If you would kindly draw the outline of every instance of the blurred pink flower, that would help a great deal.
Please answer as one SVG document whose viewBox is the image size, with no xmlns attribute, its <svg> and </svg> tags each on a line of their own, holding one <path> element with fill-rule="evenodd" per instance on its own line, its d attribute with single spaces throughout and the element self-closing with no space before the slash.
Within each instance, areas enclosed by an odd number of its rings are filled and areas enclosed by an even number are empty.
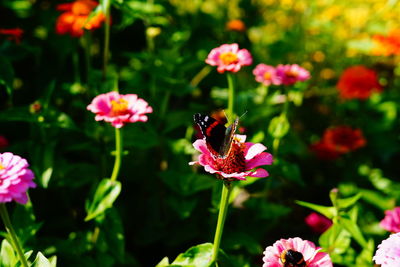
<svg viewBox="0 0 400 267">
<path fill-rule="evenodd" d="M 326 217 L 318 213 L 314 212 L 313 212 L 309 214 L 305 219 L 306 224 L 315 232 L 321 234 L 327 230 L 332 224 L 332 221 Z"/>
<path fill-rule="evenodd" d="M 257 65 L 253 71 L 253 73 L 255 76 L 256 81 L 261 83 L 267 86 L 271 85 L 269 84 L 279 85 L 281 84 L 281 80 L 276 74 L 276 69 L 272 66 L 261 63 Z"/>
<path fill-rule="evenodd" d="M 289 64 L 285 65 L 279 64 L 276 68 L 276 75 L 281 79 L 281 83 L 285 85 L 291 85 L 297 83 L 295 82 L 304 81 L 310 79 L 310 73 L 305 69 L 296 64 L 292 64 L 292 65 Z"/>
<path fill-rule="evenodd" d="M 9 144 L 8 140 L 4 136 L 0 135 L 0 151 L 3 151 Z"/>
<path fill-rule="evenodd" d="M 255 168 L 262 165 L 271 165 L 273 161 L 272 154 L 263 151 L 267 149 L 265 146 L 259 143 L 256 144 L 247 142 L 245 143 L 246 135 L 235 135 L 231 150 L 225 158 L 214 158 L 208 149 L 204 139 L 198 139 L 193 144 L 194 148 L 202 153 L 198 156 L 198 161 L 188 163 L 191 165 L 196 164 L 204 165 L 205 171 L 213 174 L 215 173 L 219 175 L 224 179 L 229 181 L 240 180 L 246 180 L 246 176 L 263 178 L 269 175 L 267 171 L 261 168 L 253 170 Z"/>
<path fill-rule="evenodd" d="M 150 107 L 146 101 L 140 98 L 135 94 L 130 94 L 122 95 L 117 92 L 113 91 L 108 93 L 99 95 L 92 100 L 91 104 L 87 106 L 88 110 L 96 114 L 95 119 L 97 121 L 103 120 L 111 123 L 113 127 L 120 128 L 127 123 L 131 123 L 139 121 L 146 122 L 148 118 L 145 113 L 152 113 L 152 107 Z"/>
<path fill-rule="evenodd" d="M 320 247 L 316 247 L 314 243 L 306 240 L 302 240 L 299 236 L 294 238 L 284 239 L 277 240 L 273 245 L 266 248 L 263 254 L 264 254 L 263 260 L 264 262 L 263 267 L 297 266 L 318 267 L 333 267 L 332 262 L 328 254 L 320 251 L 321 249 Z M 303 261 L 306 264 L 300 265 Z"/>
<path fill-rule="evenodd" d="M 391 267 L 400 266 L 400 233 L 396 233 L 391 235 L 379 245 L 377 250 L 373 259 L 375 263 L 381 265 L 381 267 Z"/>
<path fill-rule="evenodd" d="M 384 219 L 380 222 L 380 226 L 384 229 L 393 233 L 397 233 L 400 232 L 400 207 L 396 207 L 392 210 L 386 210 Z"/>
<path fill-rule="evenodd" d="M 225 71 L 236 72 L 240 70 L 242 66 L 252 65 L 252 57 L 247 49 L 239 49 L 238 44 L 234 43 L 235 44 L 224 44 L 218 47 L 211 50 L 205 62 L 212 66 L 217 66 L 217 71 L 220 73 L 224 73 Z"/>
<path fill-rule="evenodd" d="M 33 188 L 37 185 L 32 181 L 34 179 L 34 175 L 32 171 L 28 169 L 29 165 L 27 161 L 19 156 L 13 154 L 9 152 L 4 153 L 0 154 L 0 203 L 10 202 L 14 200 L 21 204 L 26 204 L 28 200 L 27 193 L 28 188 Z"/>
</svg>

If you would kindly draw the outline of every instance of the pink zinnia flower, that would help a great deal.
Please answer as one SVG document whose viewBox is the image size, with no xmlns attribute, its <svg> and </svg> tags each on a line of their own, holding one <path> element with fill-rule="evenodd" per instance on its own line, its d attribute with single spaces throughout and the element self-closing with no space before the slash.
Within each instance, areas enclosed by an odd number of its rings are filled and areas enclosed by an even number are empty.
<svg viewBox="0 0 400 267">
<path fill-rule="evenodd" d="M 381 265 L 381 267 L 389 267 L 400 266 L 400 233 L 396 233 L 391 235 L 379 245 L 377 250 L 373 259 L 375 263 Z"/>
<path fill-rule="evenodd" d="M 272 66 L 261 63 L 257 65 L 253 71 L 253 73 L 255 76 L 256 81 L 261 83 L 267 86 L 271 85 L 269 84 L 279 85 L 281 84 L 281 80 L 276 74 L 276 69 Z"/>
<path fill-rule="evenodd" d="M 329 255 L 326 253 L 320 251 L 321 249 L 320 247 L 316 247 L 315 244 L 310 241 L 304 240 L 298 237 L 293 238 L 277 240 L 273 245 L 266 248 L 264 252 L 264 256 L 263 260 L 264 262 L 263 267 L 272 267 L 295 266 L 320 267 L 332 267 L 333 265 Z M 290 262 L 293 265 L 289 265 Z M 303 265 L 299 264 L 303 263 Z"/>
<path fill-rule="evenodd" d="M 32 180 L 34 179 L 34 175 L 32 171 L 28 169 L 29 165 L 26 159 L 20 157 L 9 152 L 5 153 L 0 154 L 0 203 L 10 202 L 14 200 L 21 204 L 26 204 L 28 200 L 27 193 L 28 188 L 33 188 L 37 186 Z"/>
<path fill-rule="evenodd" d="M 212 66 L 218 66 L 216 70 L 220 73 L 226 72 L 224 71 L 236 72 L 240 70 L 242 66 L 252 65 L 252 57 L 247 49 L 239 49 L 238 44 L 234 43 L 235 44 L 224 44 L 216 48 L 212 49 L 205 61 L 208 64 Z"/>
<path fill-rule="evenodd" d="M 276 68 L 276 74 L 281 80 L 282 84 L 287 85 L 291 85 L 296 83 L 297 82 L 301 81 L 305 81 L 309 79 L 311 77 L 309 72 L 305 69 L 296 64 L 292 64 L 292 65 L 289 64 L 285 65 L 279 64 Z"/>
<path fill-rule="evenodd" d="M 380 222 L 380 226 L 384 229 L 393 233 L 397 233 L 400 232 L 400 207 L 396 207 L 392 210 L 386 210 L 384 219 Z"/>
<path fill-rule="evenodd" d="M 214 158 L 208 148 L 204 139 L 198 139 L 193 144 L 194 148 L 202 153 L 198 156 L 198 161 L 188 163 L 191 165 L 196 164 L 204 166 L 206 172 L 215 173 L 221 176 L 221 178 L 229 181 L 240 180 L 246 180 L 246 176 L 263 178 L 269 175 L 267 171 L 261 168 L 255 169 L 257 167 L 263 165 L 271 165 L 273 161 L 272 154 L 262 151 L 267 150 L 265 146 L 259 143 L 256 144 L 248 142 L 245 143 L 246 135 L 235 135 L 231 150 L 225 158 Z"/>
<path fill-rule="evenodd" d="M 113 127 L 120 128 L 127 123 L 131 123 L 139 121 L 146 122 L 148 118 L 145 113 L 152 113 L 152 107 L 150 107 L 146 101 L 140 98 L 135 94 L 130 94 L 122 95 L 117 92 L 113 91 L 108 93 L 99 95 L 93 99 L 91 104 L 86 108 L 96 114 L 95 119 L 97 121 L 103 120 L 111 123 Z"/>
<path fill-rule="evenodd" d="M 332 225 L 332 221 L 326 217 L 318 213 L 314 212 L 313 212 L 309 214 L 305 219 L 306 224 L 315 232 L 320 234 L 324 232 Z"/>
</svg>

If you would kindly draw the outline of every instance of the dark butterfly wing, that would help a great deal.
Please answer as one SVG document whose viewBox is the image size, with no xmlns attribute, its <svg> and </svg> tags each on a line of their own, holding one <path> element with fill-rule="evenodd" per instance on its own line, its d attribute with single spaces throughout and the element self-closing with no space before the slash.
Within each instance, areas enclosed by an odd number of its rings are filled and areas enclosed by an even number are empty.
<svg viewBox="0 0 400 267">
<path fill-rule="evenodd" d="M 224 157 L 229 154 L 230 149 L 231 149 L 234 136 L 239 120 L 239 118 L 237 118 L 234 123 L 233 123 L 227 128 L 226 129 L 224 139 L 220 148 L 219 153 L 221 157 Z"/>
<path fill-rule="evenodd" d="M 194 115 L 194 121 L 199 125 L 200 129 L 206 140 L 207 146 L 212 148 L 211 152 L 216 156 L 219 156 L 219 154 L 223 145 L 227 129 L 224 125 L 210 116 L 204 115 L 198 113 Z"/>
</svg>

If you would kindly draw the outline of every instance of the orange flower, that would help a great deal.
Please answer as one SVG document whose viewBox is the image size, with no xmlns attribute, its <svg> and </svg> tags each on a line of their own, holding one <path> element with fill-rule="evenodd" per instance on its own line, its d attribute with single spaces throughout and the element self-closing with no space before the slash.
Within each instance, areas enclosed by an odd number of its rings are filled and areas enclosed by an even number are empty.
<svg viewBox="0 0 400 267">
<path fill-rule="evenodd" d="M 361 65 L 348 67 L 342 74 L 337 85 L 337 87 L 340 93 L 340 97 L 343 99 L 361 99 L 361 100 L 369 98 L 374 91 L 381 92 L 382 88 L 378 81 L 378 78 L 376 72 Z"/>
<path fill-rule="evenodd" d="M 3 35 L 7 36 L 6 39 L 13 41 L 17 44 L 19 44 L 21 41 L 22 35 L 24 32 L 22 29 L 18 28 L 14 28 L 10 29 L 0 29 L 0 34 Z"/>
<path fill-rule="evenodd" d="M 98 6 L 98 2 L 91 0 L 77 0 L 76 2 L 60 4 L 57 6 L 57 10 L 64 11 L 58 18 L 56 24 L 56 32 L 59 34 L 69 34 L 74 37 L 79 37 L 83 35 L 85 29 L 88 30 L 93 30 L 101 27 L 101 25 L 105 20 L 105 15 L 100 12 L 90 16 L 91 12 Z"/>
<path fill-rule="evenodd" d="M 246 26 L 245 26 L 244 22 L 238 19 L 233 19 L 235 20 L 231 20 L 226 23 L 226 29 L 230 31 L 234 31 L 243 32 L 246 30 Z"/>
<path fill-rule="evenodd" d="M 373 36 L 374 46 L 371 52 L 374 55 L 381 56 L 400 55 L 400 29 L 396 29 L 389 32 L 390 33 L 386 36 L 382 35 L 375 35 Z"/>
</svg>

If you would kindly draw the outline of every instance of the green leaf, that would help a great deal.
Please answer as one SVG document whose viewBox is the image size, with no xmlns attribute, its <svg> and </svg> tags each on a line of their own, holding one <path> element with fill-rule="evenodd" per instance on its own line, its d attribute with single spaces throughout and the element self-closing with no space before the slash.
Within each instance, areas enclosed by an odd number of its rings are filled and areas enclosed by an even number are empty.
<svg viewBox="0 0 400 267">
<path fill-rule="evenodd" d="M 349 232 L 354 239 L 364 248 L 366 248 L 368 244 L 363 235 L 360 229 L 356 223 L 352 220 L 351 219 L 347 214 L 344 214 L 340 216 L 338 223 Z"/>
<path fill-rule="evenodd" d="M 121 189 L 121 183 L 118 181 L 112 181 L 109 179 L 103 179 L 98 186 L 95 192 L 93 200 L 91 203 L 87 203 L 87 215 L 84 221 L 88 221 L 95 218 L 100 215 L 104 213 L 107 209 L 111 207 L 116 199 L 120 193 Z"/>
<path fill-rule="evenodd" d="M 339 209 L 344 209 L 349 207 L 353 205 L 362 197 L 362 193 L 359 193 L 355 195 L 355 196 L 343 199 L 337 199 L 337 201 L 336 202 Z"/>
<path fill-rule="evenodd" d="M 209 189 L 213 187 L 215 183 L 215 178 L 211 177 L 208 175 L 199 174 L 193 173 L 189 173 L 169 170 L 162 172 L 159 174 L 163 182 L 173 191 L 183 196 L 189 196 L 201 191 Z"/>
<path fill-rule="evenodd" d="M 273 118 L 270 123 L 268 130 L 269 134 L 274 138 L 280 139 L 281 138 L 285 136 L 288 132 L 290 128 L 290 125 L 285 114 L 280 114 L 282 115 Z"/>
<path fill-rule="evenodd" d="M 7 93 L 7 94 L 11 96 L 13 92 L 13 87 L 14 71 L 12 65 L 9 60 L 2 56 L 0 56 L 0 86 L 1 84 L 5 86 Z"/>
<path fill-rule="evenodd" d="M 339 255 L 345 253 L 349 247 L 351 242 L 351 236 L 349 232 L 344 229 L 340 225 L 334 224 L 320 236 L 319 241 L 319 245 L 324 248 L 326 252 L 327 252 L 331 255 L 335 254 Z"/>
<path fill-rule="evenodd" d="M 32 266 L 37 267 L 56 267 L 56 264 L 57 260 L 56 256 L 54 256 L 48 259 L 40 252 L 38 252 L 36 257 L 34 261 Z"/>
<path fill-rule="evenodd" d="M 169 266 L 169 261 L 168 257 L 164 257 L 155 267 L 164 267 Z"/>
<path fill-rule="evenodd" d="M 373 255 L 375 248 L 374 240 L 373 239 L 369 239 L 366 247 L 364 248 L 356 259 L 356 266 L 368 266 L 371 264 Z"/>
<path fill-rule="evenodd" d="M 389 198 L 378 192 L 373 190 L 361 189 L 360 190 L 361 194 L 362 192 L 362 198 L 367 202 L 381 209 L 382 210 L 390 210 L 394 208 L 396 203 L 394 202 L 396 202 L 394 198 Z"/>
<path fill-rule="evenodd" d="M 17 262 L 19 261 L 17 255 L 16 255 L 12 246 L 6 239 L 4 239 L 1 244 L 0 257 L 0 266 L 5 267 L 9 267 L 16 266 Z"/>
<path fill-rule="evenodd" d="M 299 205 L 309 208 L 316 211 L 320 213 L 326 217 L 330 219 L 333 219 L 334 216 L 336 216 L 336 210 L 334 207 L 330 207 L 326 206 L 318 205 L 306 202 L 296 200 L 295 202 Z"/>
</svg>

